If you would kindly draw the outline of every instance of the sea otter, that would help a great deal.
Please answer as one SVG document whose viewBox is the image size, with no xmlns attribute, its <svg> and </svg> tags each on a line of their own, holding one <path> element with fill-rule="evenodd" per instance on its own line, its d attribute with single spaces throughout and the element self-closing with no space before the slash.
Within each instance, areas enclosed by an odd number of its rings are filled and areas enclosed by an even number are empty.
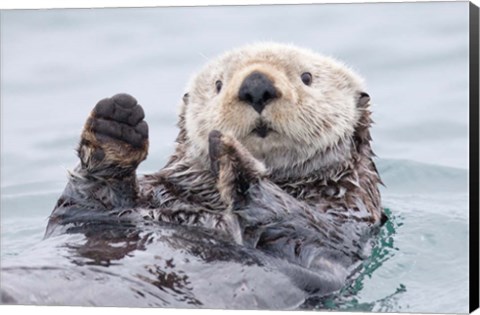
<svg viewBox="0 0 480 315">
<path fill-rule="evenodd" d="M 209 64 L 193 78 L 182 100 L 176 149 L 165 166 L 157 173 L 137 177 L 136 168 L 146 158 L 148 150 L 148 128 L 142 108 L 131 95 L 119 94 L 99 102 L 92 111 L 84 127 L 78 149 L 80 163 L 70 175 L 70 179 L 49 220 L 46 236 L 77 230 L 95 214 L 129 218 L 134 222 L 162 221 L 178 225 L 205 228 L 232 242 L 290 262 L 311 272 L 313 281 L 306 281 L 303 275 L 300 282 L 304 289 L 324 295 L 340 289 L 353 268 L 368 254 L 369 237 L 384 220 L 378 187 L 381 181 L 372 158 L 370 127 L 369 95 L 365 92 L 362 81 L 354 72 L 335 60 L 295 46 L 270 43 L 264 43 L 244 47 L 227 53 Z"/>
</svg>

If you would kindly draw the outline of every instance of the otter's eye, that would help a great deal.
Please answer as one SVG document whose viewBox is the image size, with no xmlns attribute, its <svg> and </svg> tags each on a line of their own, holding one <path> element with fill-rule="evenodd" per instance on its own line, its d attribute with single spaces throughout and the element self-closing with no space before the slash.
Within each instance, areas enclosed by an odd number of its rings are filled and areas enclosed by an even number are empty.
<svg viewBox="0 0 480 315">
<path fill-rule="evenodd" d="M 218 79 L 215 83 L 217 93 L 219 93 L 221 90 L 223 85 L 222 81 L 219 80 Z"/>
<path fill-rule="evenodd" d="M 301 79 L 304 84 L 308 86 L 310 86 L 312 82 L 312 77 L 311 73 L 307 72 L 305 72 L 301 75 Z"/>
</svg>

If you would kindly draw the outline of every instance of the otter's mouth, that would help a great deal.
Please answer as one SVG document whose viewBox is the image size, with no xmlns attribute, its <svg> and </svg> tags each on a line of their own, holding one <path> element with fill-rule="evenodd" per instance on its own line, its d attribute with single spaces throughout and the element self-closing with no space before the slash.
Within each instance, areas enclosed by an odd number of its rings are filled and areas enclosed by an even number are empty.
<svg viewBox="0 0 480 315">
<path fill-rule="evenodd" d="M 267 125 L 264 121 L 260 121 L 252 131 L 252 133 L 262 138 L 264 138 L 268 136 L 271 132 L 274 132 L 274 130 Z"/>
</svg>

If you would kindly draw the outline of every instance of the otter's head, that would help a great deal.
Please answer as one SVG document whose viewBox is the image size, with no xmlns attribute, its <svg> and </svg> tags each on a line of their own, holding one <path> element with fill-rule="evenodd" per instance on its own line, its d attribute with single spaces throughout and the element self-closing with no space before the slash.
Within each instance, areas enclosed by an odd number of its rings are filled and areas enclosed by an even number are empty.
<svg viewBox="0 0 480 315">
<path fill-rule="evenodd" d="M 362 80 L 345 66 L 334 60 L 297 47 L 278 44 L 266 43 L 249 46 L 232 51 L 209 63 L 200 73 L 195 76 L 190 84 L 183 111 L 184 121 L 179 124 L 182 129 L 184 150 L 188 157 L 207 163 L 208 149 L 208 134 L 213 130 L 218 130 L 235 138 L 241 143 L 258 159 L 264 162 L 268 169 L 279 177 L 289 177 L 289 174 L 304 176 L 314 171 L 330 168 L 340 163 L 344 163 L 350 159 L 354 134 L 362 112 L 369 99 L 368 95 L 363 92 Z"/>
</svg>

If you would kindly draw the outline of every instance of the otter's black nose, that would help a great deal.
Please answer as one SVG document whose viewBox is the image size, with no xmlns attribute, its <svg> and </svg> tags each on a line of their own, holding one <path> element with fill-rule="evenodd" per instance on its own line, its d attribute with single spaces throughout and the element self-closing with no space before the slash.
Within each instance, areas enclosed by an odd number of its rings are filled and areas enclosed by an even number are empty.
<svg viewBox="0 0 480 315">
<path fill-rule="evenodd" d="M 265 107 L 272 99 L 276 98 L 278 93 L 274 86 L 272 81 L 263 74 L 261 72 L 255 71 L 245 78 L 240 87 L 238 96 L 240 100 L 245 102 L 249 104 L 259 113 L 261 113 Z"/>
</svg>

